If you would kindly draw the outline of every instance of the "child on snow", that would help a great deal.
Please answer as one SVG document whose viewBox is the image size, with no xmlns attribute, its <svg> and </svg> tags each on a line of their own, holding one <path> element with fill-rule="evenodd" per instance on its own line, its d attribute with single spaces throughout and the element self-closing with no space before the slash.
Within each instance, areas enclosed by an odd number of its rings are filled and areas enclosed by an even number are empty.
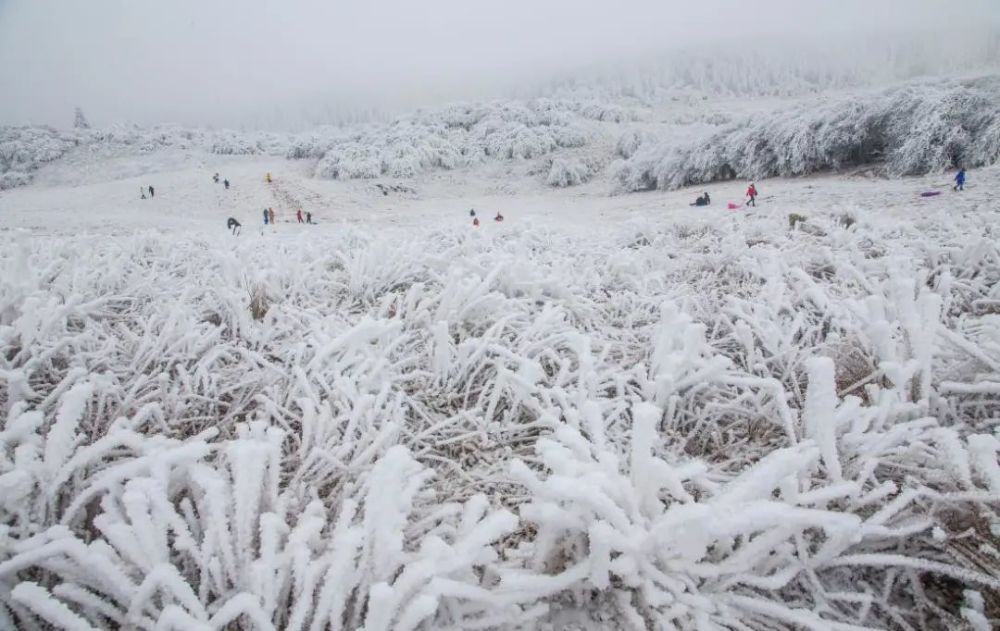
<svg viewBox="0 0 1000 631">
<path fill-rule="evenodd" d="M 302 210 L 300 209 L 299 209 L 296 214 L 298 224 L 299 223 L 304 223 Z"/>
<path fill-rule="evenodd" d="M 710 204 L 710 198 L 708 193 L 706 192 L 703 196 L 699 196 L 693 204 L 690 205 L 695 206 L 701 207 L 702 206 L 706 206 Z"/>
<path fill-rule="evenodd" d="M 964 168 L 961 168 L 955 177 L 954 180 L 956 184 L 953 188 L 954 191 L 963 191 L 966 178 L 966 172 Z"/>
<path fill-rule="evenodd" d="M 758 192 L 753 182 L 751 182 L 746 192 L 747 197 L 749 198 L 745 205 L 756 207 L 755 200 L 758 194 Z"/>
</svg>

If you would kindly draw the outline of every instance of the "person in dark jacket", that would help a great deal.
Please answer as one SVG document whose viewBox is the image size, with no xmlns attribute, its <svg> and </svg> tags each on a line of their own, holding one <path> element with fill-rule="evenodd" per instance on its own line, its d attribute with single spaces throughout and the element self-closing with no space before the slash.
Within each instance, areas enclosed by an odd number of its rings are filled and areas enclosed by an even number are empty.
<svg viewBox="0 0 1000 631">
<path fill-rule="evenodd" d="M 955 183 L 956 183 L 952 190 L 959 191 L 964 190 L 964 186 L 966 179 L 966 172 L 964 168 L 961 168 L 957 174 L 954 179 Z"/>
<path fill-rule="evenodd" d="M 502 214 L 498 211 L 496 216 L 494 217 L 495 222 L 499 223 L 504 221 L 504 218 Z"/>
<path fill-rule="evenodd" d="M 263 215 L 264 225 L 268 225 L 269 221 L 269 212 L 267 208 L 266 207 L 263 211 Z"/>
<path fill-rule="evenodd" d="M 220 177 L 218 173 L 215 173 L 213 176 L 213 182 L 215 183 L 219 183 L 219 181 Z"/>
<path fill-rule="evenodd" d="M 227 226 L 232 232 L 234 236 L 239 234 L 241 226 L 240 222 L 234 218 L 230 217 L 227 222 Z"/>
<path fill-rule="evenodd" d="M 469 213 L 470 217 L 475 217 L 476 215 L 476 213 L 474 209 L 470 209 Z"/>
<path fill-rule="evenodd" d="M 225 189 L 228 190 L 230 186 L 230 183 L 228 179 L 224 179 L 223 181 Z"/>
<path fill-rule="evenodd" d="M 700 207 L 710 205 L 710 198 L 708 193 L 706 192 L 703 196 L 699 196 L 696 200 L 692 205 Z"/>
<path fill-rule="evenodd" d="M 311 212 L 306 212 L 306 223 L 308 224 L 312 224 L 312 217 Z"/>
<path fill-rule="evenodd" d="M 148 187 L 150 198 L 153 198 L 154 196 L 154 190 L 153 186 L 150 186 Z"/>
</svg>

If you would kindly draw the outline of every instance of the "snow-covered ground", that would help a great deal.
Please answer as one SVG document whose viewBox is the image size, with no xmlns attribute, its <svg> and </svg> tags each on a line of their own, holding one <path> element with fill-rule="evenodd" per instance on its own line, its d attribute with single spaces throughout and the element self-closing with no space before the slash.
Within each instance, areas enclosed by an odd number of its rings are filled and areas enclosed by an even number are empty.
<svg viewBox="0 0 1000 631">
<path fill-rule="evenodd" d="M 731 211 L 726 202 L 743 203 L 744 181 L 616 196 L 606 178 L 555 191 L 515 161 L 478 164 L 401 180 L 313 179 L 315 161 L 213 154 L 198 148 L 175 148 L 137 156 L 74 156 L 39 167 L 32 184 L 0 195 L 0 628 L 195 628 L 540 629 L 992 628 L 1000 616 L 1000 204 L 1000 166 L 974 170 L 964 193 L 951 192 L 948 175 L 888 180 L 858 173 L 760 181 L 759 208 Z M 704 190 L 715 200 L 708 209 L 688 206 Z M 312 212 L 316 226 L 296 224 L 296 209 Z M 278 226 L 261 225 L 265 206 L 277 212 Z M 238 238 L 224 227 L 229 216 L 244 223 Z M 216 171 L 233 183 L 229 192 L 210 178 Z M 140 200 L 139 189 L 150 184 L 156 197 Z"/>
</svg>

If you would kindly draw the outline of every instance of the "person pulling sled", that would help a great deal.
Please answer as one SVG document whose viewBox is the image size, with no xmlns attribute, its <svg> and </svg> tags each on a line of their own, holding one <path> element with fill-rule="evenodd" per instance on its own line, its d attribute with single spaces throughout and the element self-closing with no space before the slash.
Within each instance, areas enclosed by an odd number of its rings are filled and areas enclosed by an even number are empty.
<svg viewBox="0 0 1000 631">
<path fill-rule="evenodd" d="M 751 182 L 746 192 L 748 199 L 745 206 L 751 206 L 756 207 L 755 200 L 758 195 L 758 192 L 756 188 L 754 183 Z"/>
</svg>

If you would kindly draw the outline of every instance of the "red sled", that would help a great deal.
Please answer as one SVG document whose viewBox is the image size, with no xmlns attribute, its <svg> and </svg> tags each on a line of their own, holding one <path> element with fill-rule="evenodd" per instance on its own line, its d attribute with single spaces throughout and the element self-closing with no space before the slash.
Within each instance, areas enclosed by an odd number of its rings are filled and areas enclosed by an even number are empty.
<svg viewBox="0 0 1000 631">
<path fill-rule="evenodd" d="M 740 208 L 740 205 L 730 202 L 727 207 L 730 210 L 735 210 Z"/>
</svg>

